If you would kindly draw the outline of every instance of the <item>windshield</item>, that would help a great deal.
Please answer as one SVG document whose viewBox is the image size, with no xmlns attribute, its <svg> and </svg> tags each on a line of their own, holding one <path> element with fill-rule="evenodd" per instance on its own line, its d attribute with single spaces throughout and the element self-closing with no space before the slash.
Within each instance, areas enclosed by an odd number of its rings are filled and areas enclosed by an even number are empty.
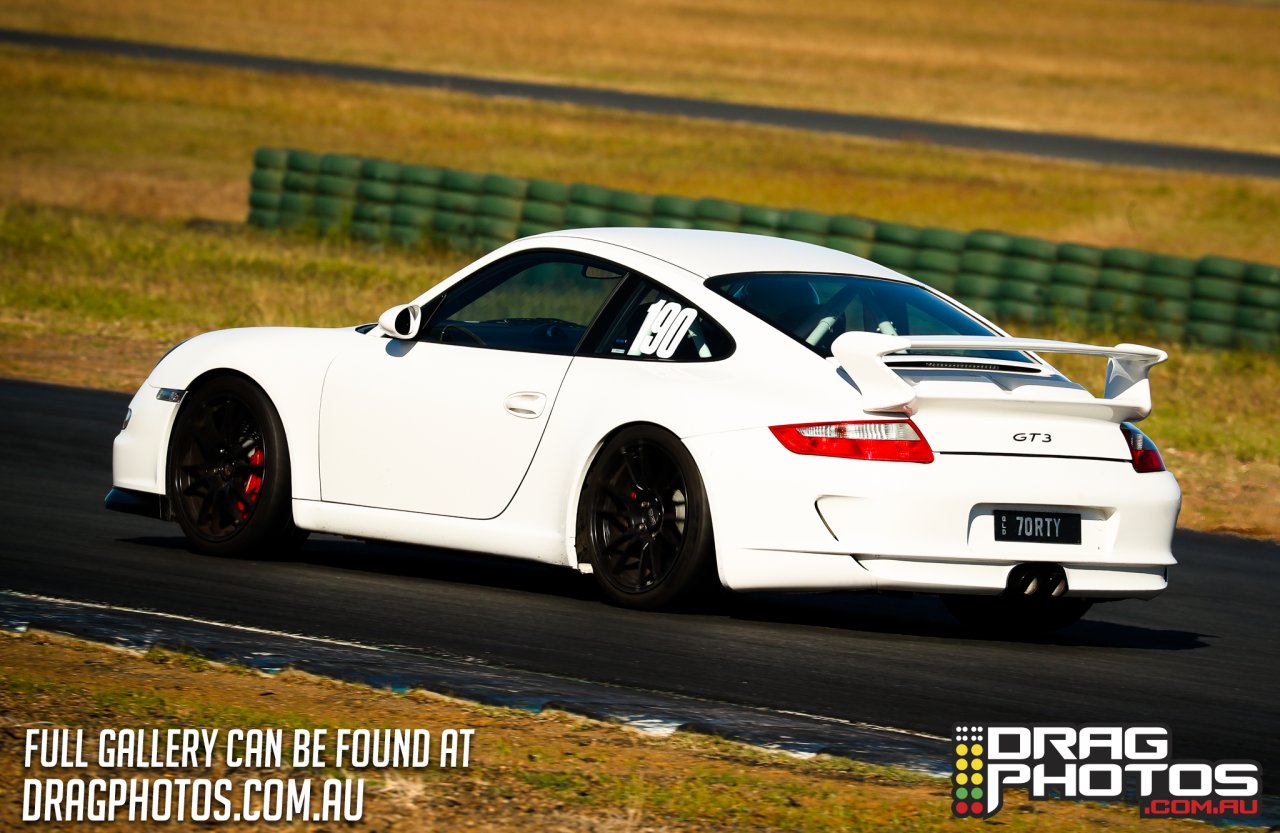
<svg viewBox="0 0 1280 833">
<path fill-rule="evenodd" d="M 898 281 L 845 275 L 785 273 L 751 273 L 712 278 L 706 285 L 826 358 L 831 356 L 831 345 L 837 336 L 848 331 L 878 332 L 893 335 L 934 335 L 993 336 L 998 334 L 967 313 L 924 287 Z M 892 354 L 896 357 L 923 355 L 1033 364 L 1026 354 L 1016 351 L 984 350 L 910 350 Z"/>
</svg>

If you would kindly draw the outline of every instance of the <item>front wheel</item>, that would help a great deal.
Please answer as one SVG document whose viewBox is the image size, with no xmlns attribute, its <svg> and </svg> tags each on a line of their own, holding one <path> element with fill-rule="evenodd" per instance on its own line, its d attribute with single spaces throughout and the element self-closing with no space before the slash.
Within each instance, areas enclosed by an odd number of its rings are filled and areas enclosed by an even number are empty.
<svg viewBox="0 0 1280 833">
<path fill-rule="evenodd" d="M 949 595 L 941 598 L 950 613 L 963 624 L 982 631 L 1009 637 L 1055 631 L 1068 626 L 1083 617 L 1092 606 L 1092 600 L 1069 597 L 1048 597 Z"/>
<path fill-rule="evenodd" d="M 285 434 L 274 405 L 259 387 L 243 377 L 227 376 L 211 380 L 188 393 L 177 417 L 169 448 L 169 498 L 178 522 L 194 551 L 226 556 L 274 557 L 296 546 L 306 536 L 292 523 L 289 456 Z"/>
<path fill-rule="evenodd" d="M 603 594 L 619 605 L 640 609 L 655 609 L 667 606 L 699 589 L 712 586 L 715 564 L 710 513 L 704 488 L 693 457 L 676 437 L 655 427 L 637 426 L 620 431 L 604 445 L 587 475 L 578 507 L 577 542 L 579 560 L 590 565 Z"/>
</svg>

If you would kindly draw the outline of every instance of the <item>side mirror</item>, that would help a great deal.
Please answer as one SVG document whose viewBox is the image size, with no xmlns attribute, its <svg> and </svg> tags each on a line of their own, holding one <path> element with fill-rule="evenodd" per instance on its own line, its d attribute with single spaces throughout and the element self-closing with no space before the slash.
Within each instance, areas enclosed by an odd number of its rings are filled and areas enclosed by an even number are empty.
<svg viewBox="0 0 1280 833">
<path fill-rule="evenodd" d="M 421 308 L 415 304 L 393 306 L 379 317 L 378 324 L 380 329 L 385 333 L 393 338 L 411 340 L 417 337 L 423 322 Z"/>
</svg>

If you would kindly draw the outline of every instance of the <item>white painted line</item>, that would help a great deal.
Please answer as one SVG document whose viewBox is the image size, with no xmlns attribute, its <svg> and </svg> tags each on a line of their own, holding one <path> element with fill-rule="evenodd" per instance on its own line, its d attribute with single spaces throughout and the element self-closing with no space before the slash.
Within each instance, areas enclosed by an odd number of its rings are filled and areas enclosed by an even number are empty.
<svg viewBox="0 0 1280 833">
<path fill-rule="evenodd" d="M 1 594 L 31 600 L 153 617 L 230 629 L 238 631 L 299 640 L 375 652 L 392 652 L 390 648 L 334 638 L 311 636 L 253 626 L 241 625 L 203 618 L 107 604 L 5 590 Z M 842 725 L 869 731 L 898 734 L 930 740 L 947 742 L 950 738 L 919 731 L 827 716 L 792 710 L 737 706 L 746 711 L 753 711 L 764 714 L 777 714 Z M 667 735 L 674 733 L 683 722 L 665 720 L 661 718 L 640 718 L 635 720 L 623 720 L 625 724 L 648 734 Z M 628 690 L 628 687 L 542 672 L 522 672 L 536 674 L 552 679 L 561 679 L 618 690 Z M 717 703 L 703 698 L 666 693 L 647 689 L 629 689 L 645 693 L 658 694 L 692 702 Z M 459 661 L 454 658 L 446 659 L 418 654 L 422 660 Z M 460 661 L 488 665 L 484 661 L 467 657 Z"/>
<path fill-rule="evenodd" d="M 245 632 L 302 640 L 319 643 L 371 651 L 386 651 L 386 648 L 355 642 L 323 637 L 310 636 L 252 626 L 241 625 L 208 619 L 136 608 L 118 606 L 102 603 L 76 600 L 5 590 L 3 594 L 20 598 L 95 609 L 156 617 L 177 621 L 208 625 Z"/>
</svg>

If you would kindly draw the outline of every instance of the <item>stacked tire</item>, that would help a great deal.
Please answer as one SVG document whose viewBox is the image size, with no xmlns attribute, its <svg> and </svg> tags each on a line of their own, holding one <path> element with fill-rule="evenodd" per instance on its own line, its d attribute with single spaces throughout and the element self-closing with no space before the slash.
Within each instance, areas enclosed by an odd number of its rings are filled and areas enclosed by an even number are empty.
<svg viewBox="0 0 1280 833">
<path fill-rule="evenodd" d="M 517 235 L 521 237 L 544 233 L 565 228 L 565 209 L 568 201 L 569 187 L 561 183 L 538 179 L 528 181 L 525 201 L 522 207 L 520 222 L 517 227 Z"/>
<path fill-rule="evenodd" d="M 1024 323 L 1037 323 L 1044 319 L 1049 302 L 1048 293 L 1052 278 L 1052 268 L 1056 253 L 1056 247 L 1053 243 L 1033 237 L 1015 236 L 1009 238 L 1009 247 L 999 269 L 1001 284 L 997 308 L 997 319 L 1003 322 Z"/>
<path fill-rule="evenodd" d="M 950 295 L 956 292 L 957 277 L 960 271 L 960 263 L 967 236 L 953 230 L 935 227 L 921 228 L 911 275 L 940 291 Z"/>
<path fill-rule="evenodd" d="M 476 248 L 487 251 L 506 244 L 517 237 L 524 202 L 528 186 L 527 180 L 498 174 L 490 174 L 484 178 L 481 188 L 481 195 L 476 205 Z"/>
<path fill-rule="evenodd" d="M 956 297 L 971 308 L 990 319 L 998 319 L 1002 285 L 1001 271 L 1011 247 L 1011 236 L 997 231 L 989 230 L 977 230 L 967 235 L 959 264 L 960 269 L 955 282 Z"/>
<path fill-rule="evenodd" d="M 1193 290 L 1193 281 L 1196 265 L 1191 259 L 1168 255 L 1155 255 L 1150 258 L 1143 286 L 1144 298 L 1140 308 L 1142 316 L 1160 337 L 1172 341 L 1180 341 L 1185 337 Z"/>
<path fill-rule="evenodd" d="M 830 233 L 830 217 L 821 213 L 800 209 L 793 209 L 786 212 L 781 219 L 779 230 L 779 236 L 798 241 L 820 245 L 824 244 Z"/>
<path fill-rule="evenodd" d="M 1056 260 L 1050 270 L 1050 281 L 1046 292 L 1047 314 L 1073 324 L 1084 324 L 1088 318 L 1092 294 L 1099 281 L 1103 254 L 1100 248 L 1077 243 L 1061 243 L 1056 248 Z"/>
<path fill-rule="evenodd" d="M 308 228 L 373 243 L 412 248 L 431 242 L 466 251 L 488 251 L 519 237 L 579 227 L 647 227 L 721 230 L 782 237 L 823 246 L 867 258 L 914 277 L 957 298 L 988 318 L 1013 325 L 1061 320 L 1098 329 L 1150 328 L 1162 340 L 1185 340 L 1213 347 L 1280 348 L 1280 268 L 1209 255 L 1196 260 L 1121 247 L 1103 248 L 1076 243 L 1059 243 L 992 230 L 963 231 L 874 221 L 862 217 L 737 203 L 723 199 L 635 193 L 587 183 L 565 183 L 299 150 L 260 148 L 255 153 L 250 185 L 248 222 L 264 229 Z"/>
<path fill-rule="evenodd" d="M 592 228 L 603 227 L 607 225 L 610 204 L 615 194 L 612 190 L 601 186 L 584 183 L 574 183 L 569 190 L 569 199 L 565 212 L 565 226 L 571 228 Z"/>
<path fill-rule="evenodd" d="M 1261 351 L 1274 351 L 1280 348 L 1280 267 L 1254 263 L 1247 265 L 1243 273 L 1235 319 L 1237 340 L 1240 346 Z"/>
<path fill-rule="evenodd" d="M 742 232 L 768 236 L 778 236 L 785 212 L 779 209 L 763 206 L 746 204 L 742 206 L 740 217 L 741 223 L 738 230 Z"/>
<path fill-rule="evenodd" d="M 362 163 L 351 225 L 351 237 L 369 243 L 381 244 L 387 240 L 401 172 L 401 164 L 378 159 L 367 159 Z"/>
<path fill-rule="evenodd" d="M 875 227 L 874 238 L 870 253 L 870 259 L 891 269 L 905 273 L 911 273 L 916 265 L 916 249 L 921 229 L 911 225 L 895 223 L 876 223 Z"/>
<path fill-rule="evenodd" d="M 669 195 L 664 194 L 656 197 L 653 204 L 652 226 L 660 228 L 693 228 L 693 224 L 697 214 L 696 201 L 683 196 Z"/>
<path fill-rule="evenodd" d="M 357 193 L 360 183 L 363 160 L 355 157 L 338 154 L 325 154 L 320 160 L 315 194 L 312 204 L 312 216 L 317 230 L 322 234 L 349 234 L 355 208 Z"/>
<path fill-rule="evenodd" d="M 250 176 L 249 210 L 247 223 L 261 228 L 273 229 L 278 227 L 280 202 L 284 191 L 284 179 L 287 168 L 288 152 L 283 150 L 268 148 L 259 148 L 254 155 L 254 168 Z"/>
<path fill-rule="evenodd" d="M 437 167 L 418 165 L 406 165 L 401 168 L 396 190 L 395 202 L 391 210 L 388 238 L 391 243 L 402 248 L 414 248 L 433 238 L 433 224 L 444 171 Z"/>
</svg>

